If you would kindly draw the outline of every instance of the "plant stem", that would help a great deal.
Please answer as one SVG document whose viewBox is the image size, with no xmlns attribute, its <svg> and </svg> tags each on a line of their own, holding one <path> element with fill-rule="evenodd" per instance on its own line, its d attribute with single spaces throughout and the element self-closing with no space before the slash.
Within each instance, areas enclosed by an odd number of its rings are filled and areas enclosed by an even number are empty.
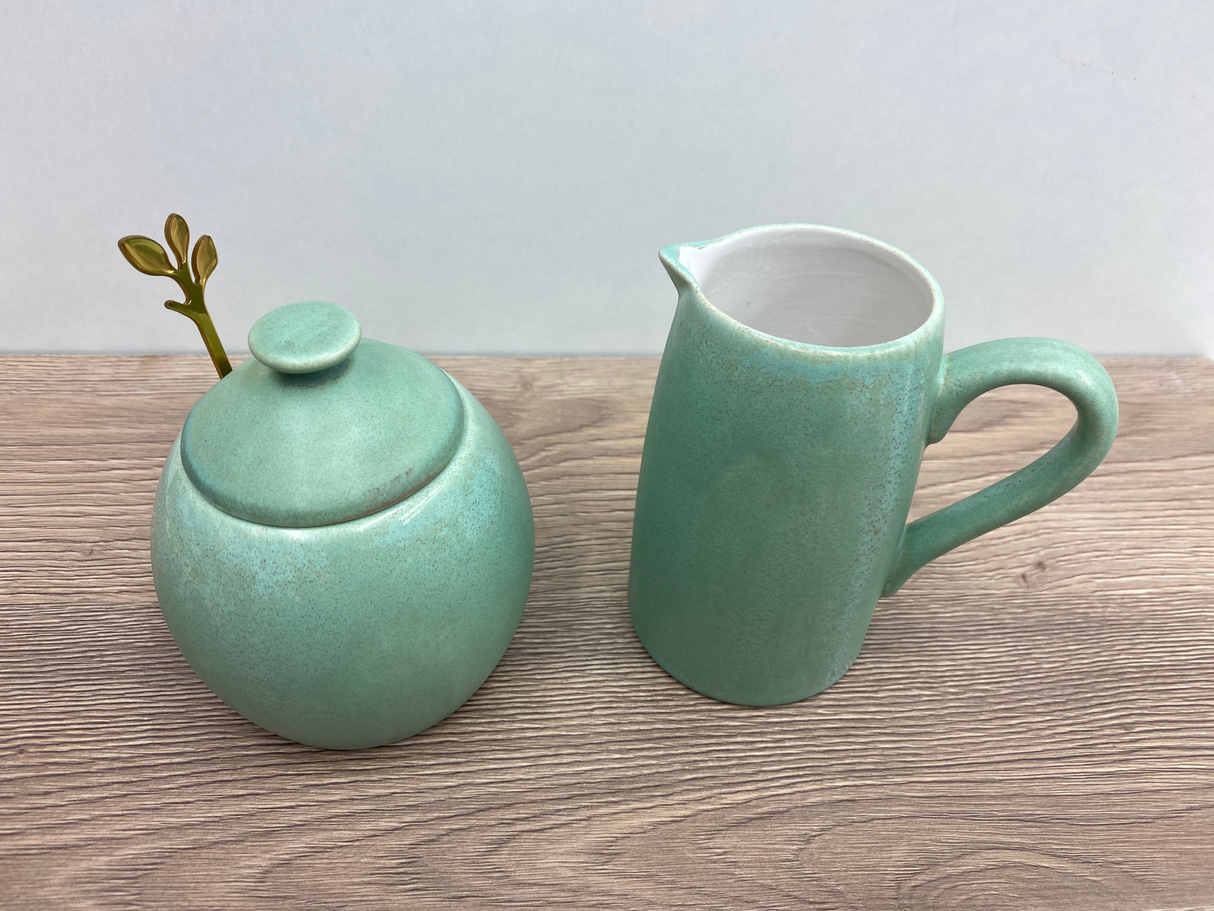
<svg viewBox="0 0 1214 911">
<path fill-rule="evenodd" d="M 209 314 L 204 312 L 194 318 L 208 352 L 221 379 L 231 372 L 232 368 Z"/>
<path fill-rule="evenodd" d="M 193 320 L 198 328 L 211 359 L 221 379 L 233 370 L 205 304 L 203 287 L 194 281 L 190 274 L 188 263 L 181 263 L 178 268 L 171 276 L 182 290 L 186 298 L 183 312 Z"/>
</svg>

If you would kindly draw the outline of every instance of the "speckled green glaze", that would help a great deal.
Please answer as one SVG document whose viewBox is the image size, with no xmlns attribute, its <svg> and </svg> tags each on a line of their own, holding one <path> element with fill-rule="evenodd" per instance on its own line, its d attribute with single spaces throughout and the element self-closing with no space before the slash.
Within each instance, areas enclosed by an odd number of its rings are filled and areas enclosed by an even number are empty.
<svg viewBox="0 0 1214 911">
<path fill-rule="evenodd" d="M 162 473 L 153 512 L 152 562 L 157 594 L 166 622 L 189 664 L 218 696 L 248 719 L 286 738 L 321 747 L 348 749 L 393 743 L 429 727 L 459 707 L 482 684 L 502 656 L 520 620 L 530 584 L 533 553 L 532 512 L 523 476 L 504 437 L 480 404 L 459 386 L 468 419 L 460 448 L 438 478 L 407 499 L 364 518 L 328 526 L 296 529 L 267 526 L 235 518 L 212 505 L 187 479 L 176 443 Z"/>
<path fill-rule="evenodd" d="M 477 400 L 446 374 L 429 364 L 451 391 L 460 423 L 453 450 L 436 476 L 406 497 L 357 519 L 298 528 L 250 521 L 221 509 L 192 481 L 183 462 L 180 435 L 165 464 L 154 504 L 151 557 L 156 590 L 167 625 L 192 668 L 221 699 L 253 722 L 287 738 L 320 747 L 350 749 L 393 743 L 427 728 L 458 708 L 485 680 L 504 653 L 521 618 L 532 574 L 534 539 L 531 505 L 521 470 L 503 434 Z M 371 354 L 406 360 L 404 378 L 416 367 L 411 353 L 364 339 L 349 359 Z M 333 472 L 355 476 L 334 437 L 326 441 Z M 217 384 L 208 397 L 244 369 L 269 371 L 251 360 Z M 431 429 L 446 434 L 448 416 L 439 414 Z M 384 391 L 371 388 L 366 393 L 377 402 Z M 276 383 L 268 374 L 257 382 Z"/>
<path fill-rule="evenodd" d="M 314 373 L 336 365 L 348 357 L 357 347 L 361 338 L 361 327 L 354 315 L 344 308 L 328 302 L 306 301 L 282 306 L 264 315 L 251 328 L 248 338 L 249 347 L 255 358 L 266 366 L 281 373 L 296 374 Z"/>
<path fill-rule="evenodd" d="M 204 395 L 191 411 L 182 430 L 181 449 L 185 469 L 196 486 L 213 502 L 234 515 L 259 523 L 297 527 L 329 524 L 363 516 L 406 497 L 429 482 L 446 465 L 462 439 L 464 415 L 454 384 L 444 372 L 419 354 L 367 338 L 340 363 L 313 373 L 281 373 L 250 357 Z"/>
<path fill-rule="evenodd" d="M 835 232 L 858 244 L 872 244 L 920 275 L 931 296 L 931 312 L 917 329 L 890 342 L 856 347 L 826 347 L 772 337 L 726 315 L 706 299 L 680 254 L 734 238 L 665 248 L 660 255 L 680 294 L 658 377 L 644 447 L 637 495 L 629 585 L 630 609 L 636 632 L 657 663 L 686 685 L 723 701 L 756 705 L 788 703 L 811 696 L 838 680 L 857 657 L 878 598 L 893 593 L 917 568 L 955 546 L 1036 509 L 1073 487 L 1096 467 L 1110 447 L 1117 427 L 1117 402 L 1109 376 L 1094 358 L 1074 346 L 1048 339 L 1007 339 L 942 355 L 944 308 L 935 280 L 904 254 L 857 234 Z M 1065 439 L 1037 461 L 991 488 L 905 526 L 924 447 L 941 438 L 965 404 L 991 387 L 1031 382 L 1059 390 L 1075 403 L 1079 420 Z M 785 229 L 831 232 L 814 226 L 778 226 Z"/>
</svg>

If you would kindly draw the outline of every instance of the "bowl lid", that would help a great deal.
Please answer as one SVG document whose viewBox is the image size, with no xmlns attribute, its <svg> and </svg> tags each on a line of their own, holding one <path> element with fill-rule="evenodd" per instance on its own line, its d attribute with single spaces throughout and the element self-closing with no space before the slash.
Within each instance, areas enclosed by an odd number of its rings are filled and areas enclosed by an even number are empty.
<svg viewBox="0 0 1214 911">
<path fill-rule="evenodd" d="M 253 355 L 204 394 L 192 408 L 181 433 L 181 461 L 190 480 L 215 506 L 239 518 L 266 525 L 308 527 L 347 521 L 376 511 L 408 497 L 443 471 L 463 437 L 463 405 L 453 382 L 441 369 L 414 352 L 378 341 L 361 339 L 361 327 L 349 310 L 324 302 L 302 302 L 281 307 L 265 315 L 252 326 L 248 339 Z"/>
</svg>

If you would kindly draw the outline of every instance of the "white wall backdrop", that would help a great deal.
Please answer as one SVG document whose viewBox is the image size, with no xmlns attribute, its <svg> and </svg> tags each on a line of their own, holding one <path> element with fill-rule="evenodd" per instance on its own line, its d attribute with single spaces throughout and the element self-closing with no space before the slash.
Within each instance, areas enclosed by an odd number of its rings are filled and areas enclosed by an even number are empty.
<svg viewBox="0 0 1214 911">
<path fill-rule="evenodd" d="M 659 247 L 765 223 L 799 221 L 844 226 L 896 244 L 926 264 L 944 288 L 950 348 L 1006 335 L 1055 335 L 1102 353 L 1214 354 L 1214 2 L 760 2 L 280 2 L 3 2 L 0 9 L 0 351 L 203 352 L 193 324 L 161 307 L 176 286 L 135 272 L 116 251 L 116 238 L 132 232 L 158 236 L 171 209 L 217 241 L 220 264 L 208 287 L 209 309 L 230 350 L 239 351 L 255 317 L 284 302 L 324 298 L 354 309 L 368 335 L 432 353 L 658 353 L 676 300 L 656 257 Z"/>
</svg>

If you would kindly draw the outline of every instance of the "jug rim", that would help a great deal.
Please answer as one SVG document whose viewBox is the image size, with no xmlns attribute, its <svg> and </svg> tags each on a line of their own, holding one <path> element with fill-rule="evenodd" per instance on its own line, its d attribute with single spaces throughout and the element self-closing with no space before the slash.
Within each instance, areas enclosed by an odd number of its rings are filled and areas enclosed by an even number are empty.
<svg viewBox="0 0 1214 911">
<path fill-rule="evenodd" d="M 663 247 L 658 255 L 680 294 L 688 292 L 702 305 L 734 327 L 763 340 L 796 350 L 827 353 L 833 356 L 871 356 L 918 345 L 926 339 L 942 333 L 943 311 L 943 296 L 940 287 L 929 271 L 915 259 L 897 247 L 856 231 L 824 225 L 805 223 L 776 223 L 745 228 L 708 240 L 678 243 Z M 930 295 L 931 305 L 927 314 L 914 329 L 888 340 L 864 345 L 825 345 L 801 341 L 766 332 L 748 324 L 715 305 L 703 292 L 700 281 L 682 257 L 684 251 L 699 250 L 766 233 L 786 234 L 795 232 L 828 235 L 869 249 L 877 255 L 900 264 L 926 287 Z"/>
</svg>

